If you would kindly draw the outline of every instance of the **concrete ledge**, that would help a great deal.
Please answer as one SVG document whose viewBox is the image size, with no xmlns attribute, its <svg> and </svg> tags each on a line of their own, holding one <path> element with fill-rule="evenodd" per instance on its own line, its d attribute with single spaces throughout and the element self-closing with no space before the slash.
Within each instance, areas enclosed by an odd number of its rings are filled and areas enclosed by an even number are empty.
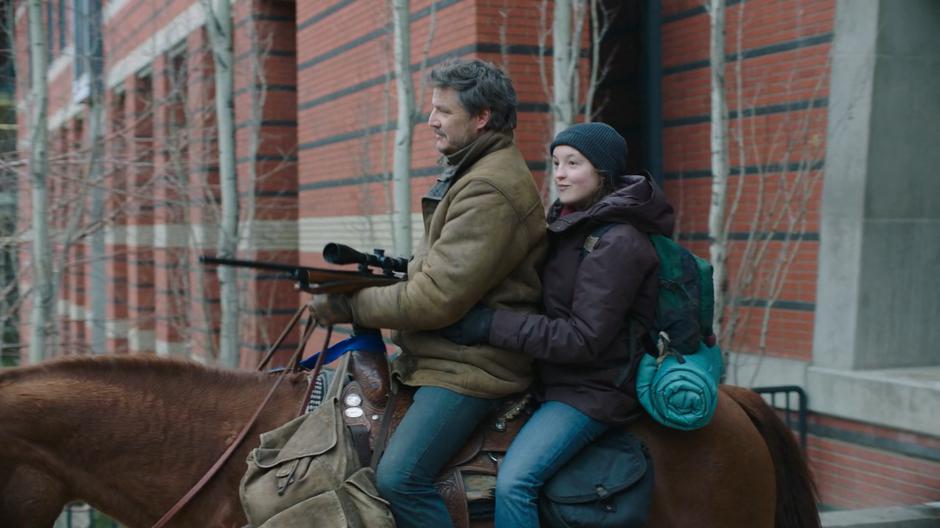
<svg viewBox="0 0 940 528">
<path fill-rule="evenodd" d="M 807 371 L 806 389 L 810 396 L 810 408 L 814 411 L 849 419 L 936 436 L 940 436 L 940 367 L 851 371 L 810 366 Z"/>
<path fill-rule="evenodd" d="M 940 526 L 940 503 L 936 502 L 921 505 L 901 506 L 844 511 L 826 512 L 821 515 L 822 524 L 824 528 L 933 528 Z"/>
<path fill-rule="evenodd" d="M 731 354 L 731 360 L 727 368 L 727 383 L 748 386 L 784 385 L 791 384 L 802 386 L 808 393 L 810 411 L 846 419 L 940 437 L 940 366 L 867 370 L 847 370 L 810 365 L 804 361 L 768 356 L 761 358 L 747 354 Z"/>
</svg>

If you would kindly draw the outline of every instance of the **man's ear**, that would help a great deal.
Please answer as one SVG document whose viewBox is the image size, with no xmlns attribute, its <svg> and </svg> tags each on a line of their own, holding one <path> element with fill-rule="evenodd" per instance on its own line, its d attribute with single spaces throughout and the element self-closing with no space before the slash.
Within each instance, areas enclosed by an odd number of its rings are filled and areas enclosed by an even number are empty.
<svg viewBox="0 0 940 528">
<path fill-rule="evenodd" d="M 490 119 L 492 112 L 490 108 L 485 108 L 474 118 L 475 125 L 476 130 L 478 133 L 483 131 L 486 127 Z"/>
</svg>

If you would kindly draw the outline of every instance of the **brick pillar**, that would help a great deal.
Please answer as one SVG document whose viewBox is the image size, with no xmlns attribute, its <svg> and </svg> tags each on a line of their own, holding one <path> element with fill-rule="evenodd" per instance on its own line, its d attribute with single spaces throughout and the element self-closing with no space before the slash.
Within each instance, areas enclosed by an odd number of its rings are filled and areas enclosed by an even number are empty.
<svg viewBox="0 0 940 528">
<path fill-rule="evenodd" d="M 156 352 L 161 355 L 189 356 L 188 318 L 185 304 L 189 295 L 187 251 L 188 243 L 188 229 L 184 222 L 186 206 L 181 203 L 189 197 L 179 192 L 180 186 L 186 184 L 188 177 L 178 156 L 186 156 L 186 148 L 180 148 L 179 140 L 185 139 L 184 113 L 179 102 L 181 96 L 185 97 L 185 84 L 176 81 L 179 77 L 173 72 L 184 64 L 178 56 L 162 55 L 153 62 L 155 107 L 153 128 L 155 188 L 154 223 L 155 228 L 154 261 L 155 296 L 156 304 L 155 320 Z"/>
<path fill-rule="evenodd" d="M 129 318 L 128 335 L 130 349 L 134 352 L 154 352 L 154 294 L 153 245 L 153 203 L 150 197 L 153 191 L 151 180 L 153 175 L 153 147 L 152 143 L 153 127 L 151 109 L 153 99 L 152 76 L 148 75 L 144 77 L 132 76 L 127 80 L 127 115 L 130 121 L 132 142 L 129 146 L 129 157 L 133 161 L 128 173 L 128 187 L 134 200 L 127 219 L 127 240 L 128 314 Z"/>
<path fill-rule="evenodd" d="M 218 156 L 213 144 L 214 130 L 213 68 L 208 39 L 204 29 L 190 33 L 187 43 L 187 104 L 191 121 L 187 125 L 189 137 L 190 196 L 197 200 L 189 210 L 189 221 L 196 236 L 193 246 L 197 249 L 189 260 L 191 293 L 189 303 L 192 355 L 195 360 L 213 362 L 217 356 L 219 312 L 218 280 L 214 268 L 202 266 L 197 260 L 198 254 L 215 254 L 218 220 L 213 215 L 219 204 L 208 204 L 203 201 L 217 198 L 218 174 Z"/>
<path fill-rule="evenodd" d="M 89 307 L 86 304 L 85 280 L 88 274 L 87 249 L 87 237 L 73 241 L 66 264 L 66 268 L 63 272 L 71 277 L 69 290 L 68 317 L 70 332 L 70 341 L 66 343 L 72 351 L 82 353 L 88 352 L 90 344 L 87 340 L 88 332 L 86 331 L 85 314 Z M 66 132 L 70 136 L 69 152 L 76 154 L 87 152 L 84 146 L 84 121 L 80 118 L 75 118 L 70 122 Z M 85 190 L 80 188 L 81 183 L 75 181 L 71 191 L 74 201 L 68 216 L 78 216 L 76 225 L 80 228 L 87 223 L 86 207 L 89 201 L 87 195 L 83 202 L 77 200 Z M 88 169 L 88 154 L 71 156 L 69 171 L 70 175 L 86 174 Z M 76 221 L 69 218 L 67 222 Z"/>
<path fill-rule="evenodd" d="M 49 157 L 47 183 L 47 206 L 50 213 L 49 225 L 50 233 L 64 231 L 68 223 L 67 210 L 64 205 L 69 199 L 73 188 L 66 178 L 70 169 L 66 164 L 67 157 L 70 147 L 69 135 L 66 124 L 49 133 Z M 58 342 L 63 345 L 72 341 L 72 327 L 69 317 L 72 291 L 71 286 L 73 278 L 68 267 L 60 271 L 59 287 L 55 299 L 55 323 L 58 333 Z M 57 238 L 52 238 L 51 243 L 52 266 L 57 268 L 64 248 L 56 243 Z M 64 347 L 57 350 L 47 350 L 48 357 L 68 354 L 73 347 Z"/>
<path fill-rule="evenodd" d="M 129 133 L 126 129 L 127 91 L 123 89 L 117 93 L 110 90 L 107 95 L 110 112 L 107 135 L 110 139 L 105 147 L 107 159 L 111 160 L 109 166 L 105 167 L 105 184 L 107 191 L 107 201 L 105 207 L 105 217 L 113 219 L 106 228 L 105 251 L 109 257 L 106 261 L 107 292 L 106 323 L 107 340 L 106 349 L 108 353 L 125 353 L 129 351 L 127 331 L 128 327 L 127 238 L 127 216 L 125 209 L 130 198 L 126 196 L 126 179 L 129 173 L 128 160 L 128 137 Z"/>
<path fill-rule="evenodd" d="M 236 109 L 239 185 L 241 194 L 246 197 L 242 218 L 252 220 L 242 226 L 243 238 L 239 253 L 245 258 L 294 264 L 298 261 L 297 222 L 297 169 L 295 157 L 282 154 L 295 152 L 297 147 L 296 34 L 294 5 L 266 0 L 254 0 L 233 5 L 236 24 L 235 55 L 240 58 L 236 68 Z M 269 273 L 244 273 L 243 304 L 246 308 L 243 319 L 241 366 L 254 368 L 261 354 L 280 333 L 302 301 L 291 283 Z M 252 75 L 256 60 L 263 60 L 260 66 L 266 90 L 262 93 Z M 298 340 L 297 332 L 287 339 L 279 357 L 289 357 Z M 252 137 L 260 137 L 256 151 L 252 152 Z M 256 115 L 262 96 L 264 101 L 262 114 Z M 263 50 L 269 41 L 270 50 Z M 251 13 L 259 15 L 250 20 Z"/>
</svg>

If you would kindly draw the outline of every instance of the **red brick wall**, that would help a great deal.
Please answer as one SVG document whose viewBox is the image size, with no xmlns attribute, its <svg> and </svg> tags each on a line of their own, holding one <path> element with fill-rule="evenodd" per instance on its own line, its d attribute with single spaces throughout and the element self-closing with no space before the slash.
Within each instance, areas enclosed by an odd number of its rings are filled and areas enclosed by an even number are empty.
<svg viewBox="0 0 940 528">
<path fill-rule="evenodd" d="M 106 215 L 114 236 L 106 248 L 108 324 L 153 336 L 145 346 L 136 345 L 119 331 L 107 342 L 107 352 L 153 352 L 159 342 L 172 346 L 190 344 L 195 356 L 205 356 L 212 345 L 207 339 L 218 324 L 218 303 L 214 271 L 197 268 L 196 257 L 215 248 L 175 242 L 141 242 L 123 235 L 128 229 L 148 231 L 143 240 L 159 239 L 162 227 L 209 221 L 209 207 L 185 208 L 186 201 L 213 194 L 217 179 L 212 142 L 212 69 L 202 29 L 183 37 L 176 47 L 186 56 L 185 102 L 174 103 L 168 99 L 173 91 L 170 49 L 139 67 L 146 72 L 127 71 L 126 79 L 118 79 L 120 95 L 109 86 L 106 95 L 108 103 L 105 185 L 110 191 Z M 296 76 L 294 3 L 276 0 L 237 3 L 234 7 L 237 158 L 242 196 L 253 195 L 255 221 L 296 221 Z M 103 27 L 107 73 L 177 17 L 196 4 L 190 0 L 178 0 L 164 3 L 128 2 Z M 265 344 L 272 341 L 299 301 L 296 294 L 275 281 L 244 274 L 245 323 L 243 337 L 246 364 L 252 364 Z M 76 178 L 82 168 L 84 110 L 70 110 L 71 117 L 49 134 L 53 154 L 49 175 L 54 223 L 59 230 L 65 227 L 80 188 Z M 67 350 L 85 350 L 90 336 L 84 318 L 90 311 L 88 290 L 91 286 L 88 243 L 82 239 L 69 249 L 59 297 L 64 308 L 59 331 Z M 72 101 L 71 60 L 50 81 L 50 117 L 67 109 Z M 266 93 L 259 129 L 261 140 L 255 155 L 250 154 L 252 84 L 263 85 Z M 178 169 L 171 164 L 171 150 L 181 150 L 184 165 L 189 165 L 189 190 L 167 177 Z M 252 81 L 252 33 L 263 48 L 262 81 Z M 295 262 L 296 249 L 241 256 Z M 169 129 L 169 119 L 173 115 L 190 121 L 182 132 Z M 29 200 L 22 200 L 21 217 L 28 223 Z M 25 64 L 25 41 L 18 42 L 20 64 Z M 185 301 L 194 290 L 208 299 Z M 256 191 L 245 193 L 250 178 L 256 179 Z M 24 262 L 30 262 L 29 247 L 23 249 Z M 24 36 L 26 16 L 18 20 Z M 20 119 L 23 136 L 28 121 Z M 20 77 L 21 88 L 29 83 Z"/>
<path fill-rule="evenodd" d="M 815 299 L 821 181 L 825 144 L 829 73 L 828 55 L 832 39 L 835 2 L 827 1 L 780 2 L 773 0 L 751 0 L 731 3 L 726 10 L 726 50 L 728 57 L 725 73 L 729 114 L 730 148 L 729 212 L 737 192 L 741 193 L 730 226 L 729 284 L 744 283 L 745 270 L 755 269 L 756 277 L 742 294 L 747 303 L 736 311 L 742 321 L 731 348 L 739 352 L 758 351 L 764 307 L 770 299 L 775 301 L 765 345 L 768 355 L 810 360 L 812 351 L 812 330 Z M 680 238 L 701 255 L 708 255 L 707 226 L 711 190 L 710 125 L 709 17 L 700 2 L 663 1 L 662 46 L 665 189 L 678 210 Z M 770 238 L 763 263 L 756 267 L 754 253 L 744 259 L 749 232 Z M 792 260 L 776 294 L 768 284 L 780 251 L 785 248 Z M 751 228 L 755 215 L 764 223 L 757 228 Z M 779 204 L 785 202 L 799 206 L 786 211 Z M 798 232 L 799 243 L 786 238 Z M 795 198 L 781 198 L 796 189 Z M 787 221 L 791 215 L 801 219 L 795 223 Z"/>
<path fill-rule="evenodd" d="M 907 432 L 816 415 L 810 418 L 808 455 L 824 505 L 835 508 L 851 509 L 931 502 L 940 499 L 940 439 Z"/>
</svg>

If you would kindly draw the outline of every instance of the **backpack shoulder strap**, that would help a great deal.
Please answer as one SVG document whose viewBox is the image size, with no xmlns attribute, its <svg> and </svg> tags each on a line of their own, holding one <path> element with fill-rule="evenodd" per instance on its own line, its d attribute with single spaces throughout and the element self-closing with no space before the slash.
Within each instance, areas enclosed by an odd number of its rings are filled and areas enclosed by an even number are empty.
<svg viewBox="0 0 940 528">
<path fill-rule="evenodd" d="M 610 223 L 597 225 L 595 228 L 585 239 L 581 250 L 580 257 L 581 260 L 589 254 L 595 247 L 603 235 L 605 233 L 612 228 L 616 224 Z"/>
<path fill-rule="evenodd" d="M 641 345 L 646 353 L 655 356 L 657 355 L 655 344 L 648 332 L 643 331 L 636 320 L 632 318 L 628 318 L 631 352 L 635 351 L 634 347 L 638 344 Z M 581 260 L 591 252 L 599 241 L 603 234 L 610 230 L 615 224 L 611 223 L 599 224 L 585 239 L 580 255 Z M 625 376 L 624 379 L 618 382 L 618 385 L 625 381 Z M 629 374 L 626 370 L 624 375 Z M 638 338 L 633 337 L 638 335 Z M 636 342 L 639 338 L 639 343 Z"/>
</svg>

